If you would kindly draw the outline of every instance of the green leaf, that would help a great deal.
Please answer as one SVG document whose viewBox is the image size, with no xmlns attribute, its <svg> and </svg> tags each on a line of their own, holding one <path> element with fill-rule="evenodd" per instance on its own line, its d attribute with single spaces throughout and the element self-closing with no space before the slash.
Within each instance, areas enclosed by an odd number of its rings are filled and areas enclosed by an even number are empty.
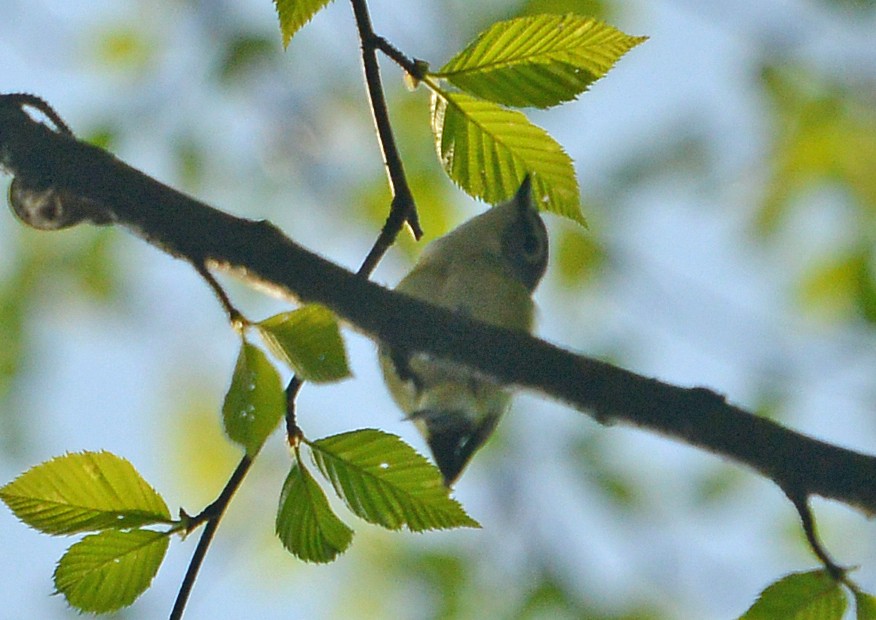
<svg viewBox="0 0 876 620">
<path fill-rule="evenodd" d="M 337 381 L 350 376 L 345 349 L 336 317 L 328 308 L 317 304 L 310 304 L 294 311 L 277 315 L 255 324 L 266 344 L 275 355 L 286 362 L 301 378 L 314 382 L 324 382 Z"/>
<path fill-rule="evenodd" d="M 155 523 L 171 523 L 170 513 L 162 497 L 147 483 L 127 460 L 106 451 L 67 454 L 34 467 L 0 489 L 0 497 L 18 518 L 31 527 L 45 533 L 55 535 L 114 528 L 120 529 Z"/>
<path fill-rule="evenodd" d="M 520 15 L 537 15 L 551 13 L 561 14 L 574 13 L 581 15 L 593 17 L 605 17 L 610 11 L 610 0 L 527 0 L 519 12 Z"/>
<path fill-rule="evenodd" d="M 533 195 L 540 208 L 553 212 L 583 224 L 584 220 L 580 210 L 579 191 L 572 162 L 561 146 L 542 129 L 532 124 L 523 114 L 462 93 L 433 90 L 432 103 L 432 127 L 439 157 L 448 175 L 468 193 L 494 205 L 510 197 L 518 188 L 526 174 L 531 174 L 533 179 Z"/>
<path fill-rule="evenodd" d="M 412 448 L 396 436 L 372 428 L 327 437 L 309 444 L 318 467 L 331 482 L 338 494 L 356 515 L 372 523 L 394 530 L 405 526 L 412 531 L 461 527 L 479 527 L 478 523 L 465 513 L 460 504 L 451 498 L 438 470 Z"/>
<path fill-rule="evenodd" d="M 608 72 L 621 56 L 647 38 L 630 36 L 599 20 L 570 14 L 564 15 L 546 15 L 524 17 L 496 23 L 480 34 L 478 38 L 433 75 L 447 80 L 466 92 L 507 106 L 547 108 L 575 98 Z"/>
<path fill-rule="evenodd" d="M 231 383 L 223 404 L 223 418 L 225 430 L 230 439 L 244 446 L 251 457 L 257 454 L 266 439 L 275 428 L 283 415 L 285 407 L 285 398 L 279 377 L 273 366 L 262 351 L 244 340 L 237 361 Z"/>
<path fill-rule="evenodd" d="M 283 41 L 284 48 L 286 48 L 295 33 L 314 17 L 318 12 L 328 4 L 331 0 L 274 0 L 279 20 Z"/>
<path fill-rule="evenodd" d="M 822 569 L 808 572 L 790 574 L 769 586 L 761 593 L 758 599 L 739 620 L 774 620 L 780 618 L 784 620 L 841 620 L 847 604 L 846 596 L 841 586 Z"/>
<path fill-rule="evenodd" d="M 876 620 L 876 597 L 868 593 L 863 592 L 857 589 L 853 589 L 856 608 L 856 620 Z"/>
<path fill-rule="evenodd" d="M 79 610 L 94 613 L 106 613 L 129 605 L 148 588 L 158 569 L 168 548 L 168 537 L 167 533 L 136 529 L 128 532 L 110 530 L 87 536 L 70 547 L 62 557 L 54 572 L 54 582 L 57 592 L 63 594 L 69 604 Z"/>
<path fill-rule="evenodd" d="M 332 561 L 349 547 L 354 532 L 334 514 L 321 488 L 307 470 L 296 462 L 293 466 L 283 486 L 276 521 L 276 532 L 286 549 L 303 561 L 324 563 Z"/>
</svg>

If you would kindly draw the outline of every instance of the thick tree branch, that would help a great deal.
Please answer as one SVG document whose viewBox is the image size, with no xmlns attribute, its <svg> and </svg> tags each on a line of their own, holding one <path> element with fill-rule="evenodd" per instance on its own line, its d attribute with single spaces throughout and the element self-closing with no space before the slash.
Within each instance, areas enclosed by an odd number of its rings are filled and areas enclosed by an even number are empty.
<svg viewBox="0 0 876 620">
<path fill-rule="evenodd" d="M 423 351 L 459 362 L 502 381 L 546 394 L 606 422 L 619 422 L 646 428 L 747 465 L 776 482 L 791 497 L 805 497 L 813 494 L 842 501 L 871 514 L 876 513 L 876 458 L 818 441 L 728 404 L 722 396 L 707 389 L 675 387 L 590 358 L 574 354 L 530 336 L 486 325 L 379 287 L 296 245 L 269 222 L 236 218 L 182 194 L 141 173 L 102 150 L 36 122 L 18 108 L 0 104 L 0 164 L 28 188 L 54 188 L 92 203 L 90 209 L 103 209 L 98 220 L 117 222 L 165 251 L 190 262 L 229 269 L 297 300 L 324 303 L 356 328 L 398 350 Z"/>
</svg>

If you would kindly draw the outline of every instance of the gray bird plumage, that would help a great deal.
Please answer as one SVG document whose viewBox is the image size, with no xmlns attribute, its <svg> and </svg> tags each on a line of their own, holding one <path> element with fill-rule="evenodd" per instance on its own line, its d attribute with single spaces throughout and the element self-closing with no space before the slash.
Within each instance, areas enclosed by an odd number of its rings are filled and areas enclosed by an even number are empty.
<svg viewBox="0 0 876 620">
<path fill-rule="evenodd" d="M 470 220 L 428 246 L 413 269 L 396 287 L 397 291 L 501 327 L 531 331 L 535 307 L 531 296 L 545 272 L 548 255 L 548 240 L 545 226 L 532 201 L 530 180 L 527 176 L 513 198 Z M 456 480 L 476 450 L 483 445 L 510 404 L 510 394 L 501 385 L 473 373 L 460 365 L 419 353 L 407 355 L 380 347 L 379 359 L 387 385 L 395 401 L 424 436 L 448 487 Z"/>
</svg>

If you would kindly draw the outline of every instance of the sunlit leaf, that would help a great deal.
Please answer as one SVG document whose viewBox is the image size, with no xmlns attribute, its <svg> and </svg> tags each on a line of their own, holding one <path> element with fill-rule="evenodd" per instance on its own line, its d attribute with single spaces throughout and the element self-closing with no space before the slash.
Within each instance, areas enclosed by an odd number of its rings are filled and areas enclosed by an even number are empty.
<svg viewBox="0 0 876 620">
<path fill-rule="evenodd" d="M 275 355 L 286 362 L 303 379 L 314 382 L 324 382 L 337 381 L 350 375 L 343 341 L 336 318 L 330 310 L 318 304 L 310 304 L 294 311 L 277 315 L 260 322 L 256 326 L 268 346 Z"/>
<path fill-rule="evenodd" d="M 467 192 L 492 204 L 496 204 L 512 196 L 526 175 L 531 173 L 533 180 L 533 194 L 540 209 L 553 212 L 583 224 L 584 220 L 580 210 L 579 191 L 572 161 L 559 144 L 542 129 L 532 124 L 522 113 L 461 93 L 434 91 L 432 98 L 432 127 L 439 157 L 449 176 Z"/>
<path fill-rule="evenodd" d="M 120 531 L 110 530 L 87 536 L 70 547 L 62 557 L 54 573 L 54 583 L 56 590 L 64 596 L 70 605 L 82 611 L 94 613 L 106 613 L 129 605 L 149 587 L 163 559 L 168 547 L 168 535 L 161 532 L 137 529 L 130 531 Z"/>
<path fill-rule="evenodd" d="M 766 588 L 740 620 L 775 620 L 779 618 L 789 620 L 841 620 L 847 605 L 847 599 L 842 587 L 823 570 L 818 570 L 809 572 L 789 574 Z"/>
<path fill-rule="evenodd" d="M 31 527 L 48 534 L 66 534 L 110 528 L 128 528 L 146 524 L 171 522 L 170 513 L 163 499 L 139 474 L 127 460 L 107 452 L 85 452 L 64 455 L 34 467 L 0 489 L 0 497 L 19 519 Z"/>
<path fill-rule="evenodd" d="M 398 529 L 405 526 L 412 531 L 461 527 L 479 527 L 478 523 L 468 516 L 459 504 L 451 498 L 438 470 L 412 448 L 396 436 L 372 428 L 340 434 L 310 443 L 315 461 L 322 472 L 331 482 L 339 495 L 356 515 L 368 521 L 390 529 Z"/>
<path fill-rule="evenodd" d="M 532 106 L 546 108 L 574 99 L 596 80 L 604 76 L 623 54 L 646 39 L 630 36 L 599 20 L 570 14 L 564 15 L 545 14 L 495 23 L 433 75 L 447 80 L 466 92 L 504 105 L 518 107 Z"/>
<path fill-rule="evenodd" d="M 301 560 L 311 562 L 330 562 L 347 549 L 352 541 L 353 531 L 334 514 L 321 488 L 306 469 L 295 462 L 282 488 L 276 522 L 276 532 L 285 548 Z"/>
<path fill-rule="evenodd" d="M 230 386 L 223 403 L 223 417 L 224 427 L 229 438 L 245 447 L 249 455 L 253 456 L 258 452 L 266 439 L 275 428 L 283 415 L 285 408 L 285 398 L 279 376 L 273 366 L 261 350 L 243 340 Z"/>
<path fill-rule="evenodd" d="M 876 620 L 876 598 L 871 594 L 855 589 L 854 592 L 856 612 L 856 620 Z"/>
<path fill-rule="evenodd" d="M 581 15 L 592 17 L 605 17 L 608 12 L 607 2 L 604 0 L 528 0 L 520 11 L 520 15 L 538 15 L 550 13 L 561 14 L 575 13 Z"/>
<path fill-rule="evenodd" d="M 284 48 L 288 45 L 295 33 L 309 21 L 323 8 L 332 0 L 274 0 L 280 24 Z"/>
</svg>

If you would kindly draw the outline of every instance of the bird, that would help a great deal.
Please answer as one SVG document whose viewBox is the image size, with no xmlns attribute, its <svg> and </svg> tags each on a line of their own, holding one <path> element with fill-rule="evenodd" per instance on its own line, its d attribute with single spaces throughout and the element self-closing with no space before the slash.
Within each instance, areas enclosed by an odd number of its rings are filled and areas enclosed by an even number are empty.
<svg viewBox="0 0 876 620">
<path fill-rule="evenodd" d="M 531 297 L 546 271 L 548 259 L 548 234 L 532 196 L 532 178 L 527 175 L 512 198 L 471 219 L 427 246 L 413 268 L 394 288 L 398 292 L 498 327 L 532 332 L 536 305 Z M 379 346 L 378 357 L 385 382 L 395 403 L 416 426 L 428 445 L 447 488 L 456 482 L 476 451 L 488 440 L 511 401 L 510 391 L 498 382 L 456 363 L 423 353 L 406 353 Z"/>
</svg>

